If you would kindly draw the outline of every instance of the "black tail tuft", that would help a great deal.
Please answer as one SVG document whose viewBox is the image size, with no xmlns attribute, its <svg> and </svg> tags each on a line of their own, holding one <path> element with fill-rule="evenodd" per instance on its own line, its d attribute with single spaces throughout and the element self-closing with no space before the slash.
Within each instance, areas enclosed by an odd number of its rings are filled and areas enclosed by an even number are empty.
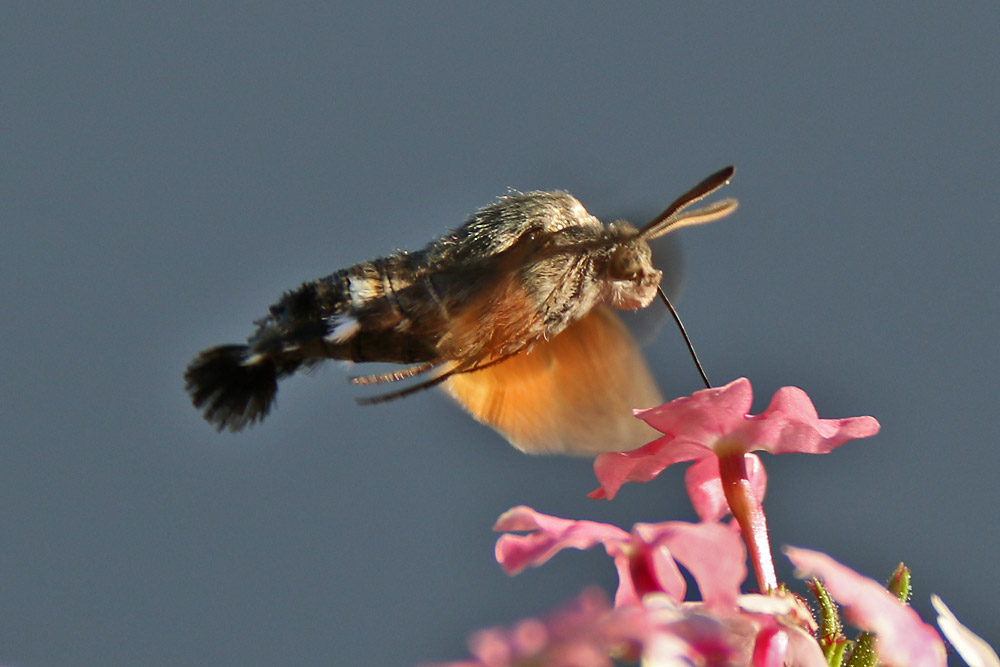
<svg viewBox="0 0 1000 667">
<path fill-rule="evenodd" d="M 274 361 L 267 357 L 260 357 L 252 361 L 248 359 L 249 348 L 244 345 L 223 345 L 205 350 L 194 359 L 185 372 L 186 387 L 195 406 L 203 412 L 203 416 L 220 431 L 224 429 L 236 432 L 263 419 L 273 405 L 277 389 L 278 369 Z"/>
</svg>

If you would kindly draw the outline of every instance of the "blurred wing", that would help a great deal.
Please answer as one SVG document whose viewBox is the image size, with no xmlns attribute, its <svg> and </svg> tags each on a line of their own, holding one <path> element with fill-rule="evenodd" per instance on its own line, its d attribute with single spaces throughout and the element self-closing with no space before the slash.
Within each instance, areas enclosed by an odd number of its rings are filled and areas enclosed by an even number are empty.
<svg viewBox="0 0 1000 667">
<path fill-rule="evenodd" d="M 678 236 L 666 236 L 651 243 L 653 265 L 664 273 L 659 285 L 676 306 L 683 292 L 684 256 L 683 249 Z M 618 311 L 614 313 L 622 319 L 631 334 L 641 348 L 645 348 L 659 335 L 664 323 L 671 319 L 667 308 L 655 307 L 647 307 L 629 311 Z"/>
<path fill-rule="evenodd" d="M 536 343 L 529 352 L 519 354 L 501 363 L 478 371 L 453 375 L 443 385 L 445 391 L 477 419 L 501 433 L 517 448 L 528 453 L 555 453 L 585 455 L 634 449 L 662 435 L 632 415 L 632 409 L 653 407 L 662 403 L 662 397 L 637 346 L 619 318 L 602 305 L 549 341 Z"/>
</svg>

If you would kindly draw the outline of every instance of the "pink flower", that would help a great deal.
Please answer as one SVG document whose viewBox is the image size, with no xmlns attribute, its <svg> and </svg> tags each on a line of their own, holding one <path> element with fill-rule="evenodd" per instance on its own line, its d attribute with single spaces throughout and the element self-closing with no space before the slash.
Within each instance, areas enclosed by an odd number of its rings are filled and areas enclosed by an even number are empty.
<svg viewBox="0 0 1000 667">
<path fill-rule="evenodd" d="M 783 387 L 775 393 L 768 408 L 759 415 L 750 415 L 752 389 L 748 379 L 740 378 L 722 387 L 702 390 L 655 408 L 636 411 L 636 415 L 665 436 L 631 452 L 613 452 L 600 455 L 595 459 L 595 473 L 603 487 L 591 496 L 613 498 L 624 483 L 632 481 L 650 481 L 671 464 L 687 461 L 698 461 L 704 468 L 688 477 L 688 489 L 697 508 L 707 480 L 718 476 L 718 458 L 748 454 L 753 451 L 767 451 L 774 454 L 797 452 L 817 454 L 827 453 L 850 439 L 868 437 L 878 432 L 879 424 L 874 418 L 819 419 L 814 406 L 806 394 L 796 387 Z M 762 486 L 763 481 L 754 481 L 755 486 Z"/>
<path fill-rule="evenodd" d="M 832 597 L 842 606 L 847 619 L 852 625 L 877 635 L 876 649 L 882 663 L 888 666 L 939 667 L 947 665 L 944 644 L 935 630 L 922 622 L 914 610 L 902 602 L 874 580 L 862 576 L 826 555 L 819 552 L 786 546 L 785 553 L 795 566 L 799 577 L 815 577 L 821 579 Z"/>
<path fill-rule="evenodd" d="M 634 657 L 648 634 L 646 615 L 638 608 L 612 608 L 603 591 L 594 587 L 585 590 L 573 601 L 546 617 L 523 619 L 510 628 L 492 628 L 480 631 L 472 636 L 468 644 L 474 660 L 442 664 L 437 667 L 511 667 L 520 666 L 577 667 L 584 665 L 599 667 L 613 667 L 612 657 Z"/>
<path fill-rule="evenodd" d="M 643 648 L 643 665 L 723 665 L 763 667 L 783 667 L 790 664 L 799 667 L 828 667 L 822 651 L 811 631 L 815 623 L 803 603 L 789 593 L 764 595 L 752 594 L 739 596 L 738 608 L 725 613 L 709 610 L 699 603 L 677 603 L 663 595 L 650 594 L 643 599 L 652 629 Z"/>
<path fill-rule="evenodd" d="M 504 513 L 493 528 L 498 531 L 529 531 L 524 535 L 505 534 L 499 538 L 496 547 L 497 560 L 508 574 L 515 574 L 530 566 L 540 565 L 565 548 L 588 549 L 601 544 L 613 559 L 619 576 L 619 585 L 615 601 L 617 606 L 635 604 L 645 593 L 662 591 L 681 602 L 686 594 L 686 583 L 676 563 L 683 565 L 693 576 L 707 605 L 720 608 L 733 607 L 746 573 L 744 548 L 738 536 L 723 524 L 672 522 L 635 525 L 631 533 L 611 525 L 587 521 L 574 521 L 541 514 L 528 507 L 518 506 Z"/>
<path fill-rule="evenodd" d="M 611 607 L 601 590 L 591 588 L 557 611 L 544 617 L 523 619 L 509 628 L 491 628 L 475 633 L 469 643 L 472 660 L 441 664 L 436 667 L 611 667 L 613 658 L 631 664 L 640 660 L 646 667 L 669 667 L 677 665 L 719 665 L 765 667 L 827 667 L 821 649 L 808 630 L 811 619 L 807 610 L 791 596 L 742 595 L 738 606 L 727 610 L 713 610 L 699 602 L 680 603 L 664 593 L 653 593 L 644 597 L 640 605 Z"/>
<path fill-rule="evenodd" d="M 799 667 L 827 667 L 827 662 L 815 637 L 816 624 L 804 602 L 787 591 L 776 591 L 767 595 L 747 594 L 740 596 L 739 605 L 744 617 L 752 621 L 756 631 L 751 664 L 755 667 L 783 667 L 790 664 Z"/>
<path fill-rule="evenodd" d="M 801 389 L 785 386 L 776 392 L 768 408 L 758 416 L 748 414 L 752 401 L 752 390 L 748 380 L 740 378 L 723 387 L 703 390 L 652 409 L 635 412 L 638 416 L 665 436 L 631 452 L 602 454 L 595 459 L 595 474 L 603 487 L 590 494 L 594 498 L 612 498 L 627 481 L 650 481 L 672 463 L 696 460 L 686 477 L 686 485 L 694 506 L 702 520 L 717 520 L 729 510 L 740 525 L 760 589 L 764 591 L 776 588 L 777 584 L 762 502 L 766 481 L 759 459 L 749 452 L 761 450 L 777 454 L 790 452 L 827 453 L 847 440 L 875 434 L 880 426 L 874 418 L 819 419 L 812 403 Z"/>
<path fill-rule="evenodd" d="M 643 664 L 651 667 L 681 665 L 749 665 L 755 641 L 756 629 L 752 623 L 738 614 L 735 609 L 723 614 L 712 613 L 699 603 L 680 603 L 662 594 L 650 594 L 643 599 L 643 605 L 648 613 L 653 630 L 648 636 L 642 650 Z"/>
</svg>

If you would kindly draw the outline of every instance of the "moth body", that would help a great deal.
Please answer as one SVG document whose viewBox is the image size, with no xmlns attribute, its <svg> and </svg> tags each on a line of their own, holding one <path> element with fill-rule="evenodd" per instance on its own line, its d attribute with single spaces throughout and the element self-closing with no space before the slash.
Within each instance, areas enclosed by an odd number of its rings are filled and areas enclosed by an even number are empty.
<svg viewBox="0 0 1000 667">
<path fill-rule="evenodd" d="M 662 274 L 652 264 L 648 238 L 655 236 L 620 220 L 605 227 L 571 195 L 560 191 L 511 194 L 479 210 L 462 226 L 416 252 L 399 252 L 346 268 L 285 293 L 256 324 L 258 328 L 245 345 L 223 345 L 205 350 L 190 364 L 184 377 L 193 402 L 218 429 L 240 430 L 264 417 L 273 405 L 278 380 L 327 359 L 410 364 L 399 372 L 356 379 L 361 384 L 391 382 L 426 373 L 433 374 L 429 380 L 385 396 L 390 399 L 439 383 L 479 419 L 488 423 L 524 449 L 550 451 L 573 450 L 567 443 L 537 444 L 531 427 L 516 441 L 511 426 L 500 423 L 511 418 L 507 391 L 517 385 L 531 386 L 533 374 L 562 375 L 562 382 L 602 382 L 590 369 L 602 366 L 600 350 L 570 343 L 567 328 L 589 333 L 581 340 L 601 338 L 609 326 L 615 331 L 613 338 L 630 350 L 634 345 L 613 317 L 595 312 L 607 306 L 622 309 L 644 308 L 654 298 Z M 636 390 L 625 391 L 625 398 L 649 401 L 659 396 L 637 352 L 619 363 L 641 366 Z M 568 365 L 584 369 L 580 379 L 566 376 Z M 559 441 L 557 425 L 539 437 Z M 630 448 L 634 442 L 603 444 L 604 449 Z M 543 404 L 550 399 L 522 396 L 519 400 Z M 536 350 L 559 342 L 564 342 L 539 354 Z M 600 386 L 585 390 L 598 396 Z M 555 385 L 543 391 L 561 392 Z"/>
</svg>

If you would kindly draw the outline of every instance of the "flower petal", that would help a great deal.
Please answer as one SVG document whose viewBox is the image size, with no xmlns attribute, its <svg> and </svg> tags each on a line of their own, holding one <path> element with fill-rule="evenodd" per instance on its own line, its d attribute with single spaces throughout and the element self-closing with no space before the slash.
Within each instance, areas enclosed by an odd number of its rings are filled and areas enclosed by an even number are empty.
<svg viewBox="0 0 1000 667">
<path fill-rule="evenodd" d="M 931 595 L 931 602 L 938 614 L 937 622 L 941 630 L 955 650 L 970 667 L 1000 667 L 1000 658 L 990 645 L 958 621 L 956 617 L 937 595 Z"/>
<path fill-rule="evenodd" d="M 677 398 L 661 406 L 635 412 L 636 416 L 664 434 L 673 436 L 682 441 L 706 443 L 732 431 L 741 425 L 752 404 L 752 389 L 748 378 L 739 378 L 726 385 L 697 391 L 690 396 Z"/>
<path fill-rule="evenodd" d="M 570 548 L 585 550 L 599 544 L 608 545 L 615 542 L 626 542 L 629 538 L 629 534 L 617 527 L 597 522 L 568 520 L 539 513 L 527 506 L 519 506 L 509 510 L 499 517 L 494 527 L 494 531 L 532 531 L 525 535 L 505 534 L 498 539 L 495 550 L 496 558 L 507 574 L 517 574 L 527 567 L 540 565 L 563 549 Z"/>
<path fill-rule="evenodd" d="M 794 665 L 798 667 L 828 667 L 823 651 L 812 635 L 797 627 L 784 627 L 775 623 L 761 629 L 758 634 L 754 648 L 753 667 L 782 667 L 786 665 Z"/>
<path fill-rule="evenodd" d="M 648 482 L 674 463 L 722 456 L 734 456 L 760 450 L 776 454 L 795 452 L 818 454 L 827 453 L 850 439 L 873 436 L 880 428 L 875 418 L 865 416 L 840 419 L 820 419 L 812 402 L 803 390 L 793 387 L 782 387 L 774 395 L 768 408 L 758 416 L 748 414 L 752 401 L 752 388 L 747 378 L 740 378 L 722 387 L 701 390 L 658 407 L 634 412 L 636 416 L 663 433 L 663 437 L 633 451 L 605 453 L 595 458 L 594 469 L 602 488 L 591 493 L 589 497 L 612 499 L 626 482 Z M 706 491 L 701 499 L 696 498 L 689 479 L 689 491 L 696 506 L 703 501 L 699 514 L 702 518 L 716 517 L 720 509 L 718 501 Z M 698 484 L 707 483 L 707 476 L 700 470 Z"/>
<path fill-rule="evenodd" d="M 699 603 L 679 603 L 666 595 L 653 595 L 645 596 L 642 602 L 655 626 L 643 648 L 642 663 L 643 667 L 679 667 L 683 665 L 749 665 L 756 633 L 754 624 L 740 615 L 710 613 Z"/>
<path fill-rule="evenodd" d="M 588 495 L 592 498 L 597 499 L 606 498 L 610 500 L 614 498 L 621 486 L 628 482 L 646 482 L 655 478 L 665 469 L 675 463 L 704 458 L 713 456 L 712 451 L 698 444 L 676 442 L 668 435 L 635 450 L 624 452 L 608 452 L 595 457 L 594 468 L 595 474 L 602 487 Z"/>
<path fill-rule="evenodd" d="M 812 402 L 804 391 L 796 387 L 782 387 L 775 393 L 769 406 L 764 412 L 753 418 L 747 429 L 747 440 L 753 449 L 761 449 L 776 454 L 795 452 L 815 454 L 825 454 L 851 439 L 868 437 L 877 433 L 880 427 L 878 422 L 872 417 L 866 416 L 837 419 L 820 419 Z"/>
<path fill-rule="evenodd" d="M 440 663 L 435 667 L 504 667 L 516 665 L 545 665 L 549 667 L 574 667 L 580 665 L 599 667 L 610 667 L 614 664 L 610 654 L 623 646 L 641 646 L 650 632 L 646 614 L 641 608 L 613 609 L 601 589 L 587 588 L 575 599 L 544 617 L 523 619 L 510 628 L 495 627 L 476 632 L 469 641 L 469 648 L 475 659 L 460 662 Z"/>
<path fill-rule="evenodd" d="M 637 524 L 634 531 L 646 544 L 667 546 L 671 561 L 676 560 L 690 572 L 698 586 L 704 604 L 712 608 L 728 610 L 734 608 L 740 591 L 740 585 L 747 576 L 745 548 L 739 536 L 724 524 L 704 522 L 696 524 L 681 522 L 667 522 L 656 524 Z"/>
</svg>

